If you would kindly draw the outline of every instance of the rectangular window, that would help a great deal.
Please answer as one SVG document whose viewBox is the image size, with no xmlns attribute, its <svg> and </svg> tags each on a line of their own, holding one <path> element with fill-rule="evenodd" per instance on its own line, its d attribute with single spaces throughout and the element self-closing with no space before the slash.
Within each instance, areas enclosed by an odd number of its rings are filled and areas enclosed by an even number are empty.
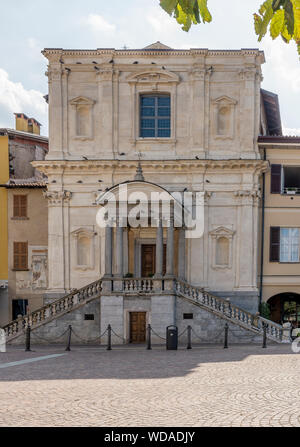
<svg viewBox="0 0 300 447">
<path fill-rule="evenodd" d="M 282 193 L 291 195 L 292 194 L 299 194 L 300 192 L 300 167 L 294 166 L 284 166 L 282 169 Z"/>
<path fill-rule="evenodd" d="M 299 262 L 299 228 L 280 228 L 280 262 Z"/>
<path fill-rule="evenodd" d="M 22 299 L 18 299 L 16 300 L 12 300 L 12 316 L 13 320 L 15 320 L 20 316 L 24 316 L 27 314 L 28 304 L 28 300 Z"/>
<path fill-rule="evenodd" d="M 140 137 L 147 138 L 169 138 L 171 134 L 170 107 L 170 96 L 166 95 L 141 95 L 140 100 Z"/>
<path fill-rule="evenodd" d="M 13 198 L 13 217 L 16 218 L 21 218 L 19 217 L 27 218 L 27 196 L 25 195 L 14 195 Z"/>
<path fill-rule="evenodd" d="M 18 271 L 28 270 L 28 243 L 26 242 L 14 242 L 14 270 L 20 270 Z"/>
</svg>

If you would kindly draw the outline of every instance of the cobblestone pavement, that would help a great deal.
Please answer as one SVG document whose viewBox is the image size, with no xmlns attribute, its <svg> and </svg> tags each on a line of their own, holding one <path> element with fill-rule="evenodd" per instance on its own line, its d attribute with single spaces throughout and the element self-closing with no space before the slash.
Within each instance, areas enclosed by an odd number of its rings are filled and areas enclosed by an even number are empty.
<svg viewBox="0 0 300 447">
<path fill-rule="evenodd" d="M 162 347 L 147 351 L 142 347 L 126 347 L 114 348 L 110 353 L 101 347 L 76 347 L 69 353 L 65 353 L 62 347 L 36 347 L 35 352 L 25 353 L 22 348 L 9 347 L 6 354 L 0 354 L 0 366 L 6 363 L 31 358 L 64 353 L 64 356 L 0 369 L 0 426 L 192 426 L 300 426 L 300 354 L 292 353 L 290 345 L 273 345 L 264 350 L 259 346 L 236 346 L 224 350 L 220 346 L 198 347 L 192 350 L 167 351 Z"/>
</svg>

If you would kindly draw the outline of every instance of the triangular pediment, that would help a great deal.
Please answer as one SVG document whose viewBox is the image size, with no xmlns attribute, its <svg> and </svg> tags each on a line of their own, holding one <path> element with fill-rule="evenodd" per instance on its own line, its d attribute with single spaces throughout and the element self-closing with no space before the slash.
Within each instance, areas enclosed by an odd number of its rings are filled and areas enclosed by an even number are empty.
<svg viewBox="0 0 300 447">
<path fill-rule="evenodd" d="M 87 97 L 82 96 L 78 96 L 70 101 L 70 104 L 73 105 L 92 105 L 96 102 L 95 101 Z"/>
<path fill-rule="evenodd" d="M 147 46 L 142 49 L 147 50 L 169 50 L 172 48 L 168 46 L 164 44 L 163 44 L 159 41 L 156 42 Z"/>
<path fill-rule="evenodd" d="M 147 70 L 149 71 L 138 72 L 140 73 L 131 74 L 127 79 L 128 82 L 153 83 L 163 83 L 174 82 L 178 83 L 179 79 L 178 75 L 166 70 Z"/>
<path fill-rule="evenodd" d="M 233 105 L 237 104 L 237 102 L 236 100 L 225 95 L 219 97 L 214 100 L 213 101 L 214 104 L 222 104 Z"/>
</svg>

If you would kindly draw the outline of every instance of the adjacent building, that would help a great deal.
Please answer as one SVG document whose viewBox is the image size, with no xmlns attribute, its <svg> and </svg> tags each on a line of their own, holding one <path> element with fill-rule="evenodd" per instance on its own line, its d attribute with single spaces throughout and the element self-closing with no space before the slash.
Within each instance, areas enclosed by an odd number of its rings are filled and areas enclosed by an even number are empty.
<svg viewBox="0 0 300 447">
<path fill-rule="evenodd" d="M 43 305 L 43 295 L 47 287 L 47 255 L 48 235 L 47 208 L 43 195 L 46 185 L 45 177 L 32 166 L 31 162 L 35 160 L 43 160 L 48 150 L 48 139 L 40 135 L 40 124 L 34 119 L 20 113 L 16 115 L 16 129 L 0 129 L 0 155 L 3 161 L 1 165 L 2 174 L 0 188 L 2 213 L 1 214 L 1 225 L 3 229 L 1 233 L 1 261 L 2 275 L 6 274 L 6 282 L 8 286 L 6 297 L 0 296 L 1 302 L 0 321 L 2 325 Z"/>
<path fill-rule="evenodd" d="M 263 159 L 268 160 L 271 168 L 262 177 L 262 216 L 260 237 L 261 241 L 260 295 L 260 301 L 268 304 L 272 321 L 282 323 L 291 322 L 294 327 L 300 327 L 300 259 L 299 255 L 300 235 L 300 137 L 291 137 L 283 136 L 282 133 L 278 95 L 262 90 L 262 127 L 259 139 L 259 145 Z"/>
</svg>

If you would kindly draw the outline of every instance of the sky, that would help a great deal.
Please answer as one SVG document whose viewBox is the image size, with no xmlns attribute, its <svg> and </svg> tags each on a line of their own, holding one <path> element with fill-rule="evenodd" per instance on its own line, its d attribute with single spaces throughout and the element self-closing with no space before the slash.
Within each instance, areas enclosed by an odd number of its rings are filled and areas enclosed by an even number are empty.
<svg viewBox="0 0 300 447">
<path fill-rule="evenodd" d="M 14 127 L 14 112 L 23 112 L 42 123 L 42 135 L 48 135 L 48 109 L 43 97 L 48 92 L 46 73 L 48 61 L 40 54 L 43 48 L 122 48 L 126 45 L 129 48 L 142 48 L 158 40 L 171 47 L 180 49 L 189 48 L 227 49 L 258 48 L 265 52 L 266 62 L 263 66 L 264 81 L 261 88 L 275 92 L 279 97 L 284 134 L 300 135 L 300 61 L 294 44 L 286 45 L 280 38 L 274 41 L 269 36 L 261 42 L 257 42 L 253 24 L 253 13 L 258 10 L 263 0 L 207 0 L 214 21 L 210 24 L 193 26 L 189 33 L 182 31 L 179 25 L 160 8 L 158 0 L 50 0 L 14 0 L 1 2 L 0 53 L 0 127 Z"/>
</svg>

